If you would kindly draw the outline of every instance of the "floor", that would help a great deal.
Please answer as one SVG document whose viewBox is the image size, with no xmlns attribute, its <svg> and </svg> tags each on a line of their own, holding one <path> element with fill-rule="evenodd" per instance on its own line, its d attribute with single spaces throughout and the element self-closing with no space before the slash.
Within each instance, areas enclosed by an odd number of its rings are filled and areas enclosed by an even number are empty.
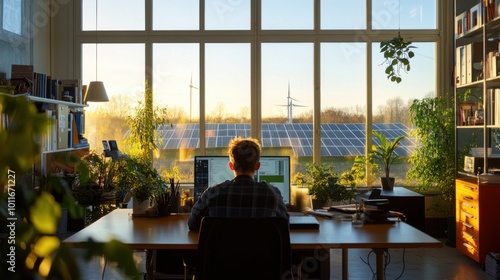
<svg viewBox="0 0 500 280">
<path fill-rule="evenodd" d="M 397 279 L 420 280 L 443 280 L 447 279 L 464 280 L 493 280 L 495 278 L 486 274 L 477 263 L 460 253 L 454 248 L 445 245 L 441 248 L 419 249 L 392 249 L 388 251 L 386 271 L 386 279 L 390 280 Z M 375 255 L 368 250 L 364 249 L 351 249 L 349 252 L 349 279 L 374 279 L 372 270 L 375 270 Z M 82 269 L 82 280 L 96 280 L 100 279 L 113 280 L 124 279 L 121 273 L 111 264 L 106 265 L 104 277 L 101 274 L 105 261 L 101 258 L 95 258 L 87 263 L 81 260 L 80 265 Z M 331 279 L 341 279 L 341 250 L 331 250 Z M 143 252 L 136 252 L 134 257 L 141 271 L 145 271 L 144 267 L 145 257 Z M 83 255 L 79 249 L 75 249 L 75 255 Z"/>
</svg>

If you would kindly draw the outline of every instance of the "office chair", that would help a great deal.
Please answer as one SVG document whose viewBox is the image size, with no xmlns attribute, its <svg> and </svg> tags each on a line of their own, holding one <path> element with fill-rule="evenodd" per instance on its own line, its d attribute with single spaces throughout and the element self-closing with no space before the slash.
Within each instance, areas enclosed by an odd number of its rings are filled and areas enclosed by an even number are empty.
<svg viewBox="0 0 500 280">
<path fill-rule="evenodd" d="M 291 251 L 288 221 L 281 217 L 251 218 L 228 218 L 204 217 L 200 229 L 197 254 L 195 264 L 193 279 L 199 280 L 210 279 L 293 279 L 293 274 L 291 270 Z"/>
</svg>

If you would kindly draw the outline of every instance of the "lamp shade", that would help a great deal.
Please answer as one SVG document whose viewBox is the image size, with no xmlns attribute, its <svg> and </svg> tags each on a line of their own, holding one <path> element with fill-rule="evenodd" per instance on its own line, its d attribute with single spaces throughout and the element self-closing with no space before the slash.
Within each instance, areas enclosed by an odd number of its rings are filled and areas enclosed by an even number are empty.
<svg viewBox="0 0 500 280">
<path fill-rule="evenodd" d="M 86 96 L 86 102 L 105 102 L 109 101 L 104 85 L 102 81 L 93 81 L 91 82 L 90 82 L 88 90 Z"/>
</svg>

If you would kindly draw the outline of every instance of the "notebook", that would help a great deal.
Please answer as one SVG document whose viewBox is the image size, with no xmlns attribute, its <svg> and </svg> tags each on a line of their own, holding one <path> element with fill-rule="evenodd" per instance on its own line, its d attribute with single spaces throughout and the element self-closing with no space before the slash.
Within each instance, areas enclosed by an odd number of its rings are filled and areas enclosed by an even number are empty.
<svg viewBox="0 0 500 280">
<path fill-rule="evenodd" d="M 289 219 L 290 228 L 291 230 L 296 229 L 319 229 L 319 223 L 314 216 L 307 216 L 303 215 L 305 216 L 290 216 Z"/>
</svg>

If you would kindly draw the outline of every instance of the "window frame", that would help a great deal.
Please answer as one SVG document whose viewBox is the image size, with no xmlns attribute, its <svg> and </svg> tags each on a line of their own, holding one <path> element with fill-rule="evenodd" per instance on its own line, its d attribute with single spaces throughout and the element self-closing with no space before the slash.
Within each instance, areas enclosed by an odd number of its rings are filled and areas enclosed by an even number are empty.
<svg viewBox="0 0 500 280">
<path fill-rule="evenodd" d="M 371 147 L 372 109 L 372 87 L 371 83 L 372 73 L 372 57 L 379 51 L 372 48 L 372 43 L 390 39 L 399 32 L 404 37 L 409 37 L 415 42 L 429 42 L 436 43 L 436 94 L 443 94 L 450 91 L 452 87 L 448 82 L 452 69 L 453 58 L 446 55 L 450 50 L 449 44 L 452 40 L 453 28 L 453 13 L 445 12 L 454 4 L 447 1 L 436 1 L 437 29 L 413 30 L 373 30 L 371 21 L 372 0 L 366 0 L 366 29 L 346 30 L 324 30 L 320 28 L 321 9 L 320 0 L 314 0 L 314 28 L 310 30 L 262 30 L 260 21 L 261 7 L 261 0 L 251 0 L 251 30 L 205 30 L 204 16 L 203 12 L 199 13 L 200 30 L 152 30 L 152 0 L 145 0 L 145 31 L 82 31 L 82 0 L 79 0 L 75 6 L 75 71 L 77 76 L 81 76 L 82 63 L 80 46 L 84 43 L 95 43 L 96 39 L 100 43 L 144 43 L 146 47 L 146 71 L 145 76 L 148 81 L 153 81 L 152 65 L 152 47 L 154 43 L 200 43 L 200 71 L 199 75 L 200 81 L 199 89 L 200 101 L 200 153 L 205 154 L 205 117 L 205 76 L 204 72 L 205 48 L 205 43 L 249 43 L 251 47 L 250 92 L 251 96 L 250 113 L 251 118 L 250 131 L 252 137 L 261 139 L 262 109 L 260 105 L 262 100 L 260 76 L 261 70 L 261 44 L 266 43 L 283 43 L 306 42 L 314 44 L 314 74 L 313 139 L 313 163 L 321 164 L 321 149 L 320 112 L 321 108 L 320 77 L 321 70 L 320 63 L 320 44 L 327 42 L 363 42 L 367 44 L 366 67 L 367 99 L 366 140 L 365 147 Z M 200 10 L 205 12 L 205 0 L 199 0 Z"/>
</svg>

